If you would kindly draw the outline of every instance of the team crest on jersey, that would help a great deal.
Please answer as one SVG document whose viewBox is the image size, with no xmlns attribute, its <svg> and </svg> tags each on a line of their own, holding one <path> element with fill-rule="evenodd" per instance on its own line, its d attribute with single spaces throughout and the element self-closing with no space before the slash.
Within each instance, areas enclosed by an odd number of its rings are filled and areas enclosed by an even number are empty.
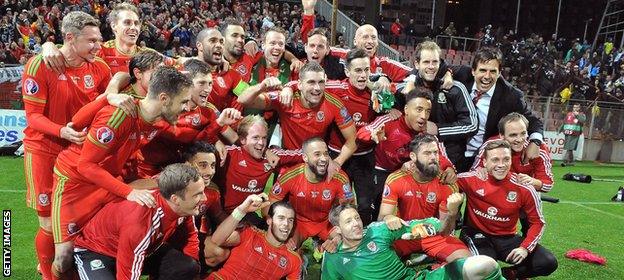
<svg viewBox="0 0 624 280">
<path fill-rule="evenodd" d="M 243 74 L 243 76 L 247 74 L 247 69 L 245 65 L 242 64 L 237 67 L 237 72 L 239 72 L 242 76 Z"/>
<path fill-rule="evenodd" d="M 255 189 L 256 189 L 257 185 L 257 180 L 253 179 L 254 180 L 250 180 L 248 183 L 248 188 L 252 190 Z"/>
<path fill-rule="evenodd" d="M 77 231 L 77 227 L 75 223 L 69 223 L 67 227 L 67 230 L 70 235 L 75 234 Z"/>
<path fill-rule="evenodd" d="M 384 189 L 383 196 L 386 197 L 390 195 L 390 189 L 388 185 L 385 185 Z"/>
<path fill-rule="evenodd" d="M 286 258 L 282 256 L 281 258 L 280 256 L 279 265 L 281 268 L 285 268 L 287 264 L 287 260 Z"/>
<path fill-rule="evenodd" d="M 264 163 L 264 171 L 266 172 L 270 171 L 273 167 L 270 163 Z"/>
<path fill-rule="evenodd" d="M 200 124 L 200 118 L 199 114 L 196 114 L 190 117 L 190 123 L 194 126 L 199 126 Z"/>
<path fill-rule="evenodd" d="M 224 88 L 226 87 L 225 81 L 224 81 L 223 77 L 217 77 L 217 85 L 218 83 L 219 87 Z"/>
<path fill-rule="evenodd" d="M 85 75 L 83 79 L 84 79 L 84 84 L 85 88 L 89 89 L 94 87 L 95 85 L 95 83 L 93 77 L 90 75 Z"/>
<path fill-rule="evenodd" d="M 495 207 L 492 206 L 487 209 L 487 213 L 491 216 L 496 216 L 498 212 L 498 209 Z"/>
<path fill-rule="evenodd" d="M 107 144 L 111 142 L 112 141 L 114 137 L 114 133 L 110 128 L 106 127 L 100 127 L 96 132 L 96 136 L 98 141 L 103 144 Z"/>
<path fill-rule="evenodd" d="M 447 103 L 447 100 L 445 95 L 444 92 L 440 92 L 438 95 L 437 101 L 439 104 L 443 104 Z"/>
<path fill-rule="evenodd" d="M 509 202 L 516 202 L 517 200 L 517 193 L 515 191 L 512 191 L 508 192 L 506 200 Z"/>
<path fill-rule="evenodd" d="M 483 189 L 479 189 L 475 192 L 481 196 L 485 196 L 485 190 Z"/>
<path fill-rule="evenodd" d="M 325 118 L 324 112 L 322 111 L 318 111 L 316 115 L 316 119 L 318 122 L 322 122 Z"/>
<path fill-rule="evenodd" d="M 90 264 L 91 271 L 93 271 L 105 268 L 105 267 L 103 263 L 100 259 L 95 259 L 91 261 Z"/>
<path fill-rule="evenodd" d="M 282 189 L 280 185 L 279 184 L 275 184 L 273 187 L 273 189 L 272 193 L 275 195 L 279 195 L 281 193 Z"/>
<path fill-rule="evenodd" d="M 430 203 L 434 203 L 436 200 L 436 193 L 434 192 L 430 192 L 427 194 L 426 201 Z"/>
<path fill-rule="evenodd" d="M 323 189 L 322 195 L 322 199 L 325 200 L 330 200 L 331 198 L 331 194 L 330 190 L 325 189 L 324 191 Z"/>
<path fill-rule="evenodd" d="M 373 241 L 372 241 L 367 244 L 367 248 L 372 252 L 377 252 L 378 248 L 375 242 Z"/>
<path fill-rule="evenodd" d="M 361 120 L 362 116 L 363 115 L 359 112 L 357 112 L 353 114 L 353 119 L 355 122 L 359 122 Z"/>
<path fill-rule="evenodd" d="M 48 206 L 50 201 L 49 202 L 49 198 L 47 194 L 42 194 L 44 193 L 38 195 L 38 201 L 41 206 Z"/>
<path fill-rule="evenodd" d="M 201 204 L 199 208 L 199 213 L 201 214 L 206 213 L 207 207 L 205 204 Z"/>
<path fill-rule="evenodd" d="M 25 81 L 24 86 L 26 95 L 36 95 L 39 90 L 39 86 L 35 80 L 30 78 L 27 78 Z"/>
</svg>

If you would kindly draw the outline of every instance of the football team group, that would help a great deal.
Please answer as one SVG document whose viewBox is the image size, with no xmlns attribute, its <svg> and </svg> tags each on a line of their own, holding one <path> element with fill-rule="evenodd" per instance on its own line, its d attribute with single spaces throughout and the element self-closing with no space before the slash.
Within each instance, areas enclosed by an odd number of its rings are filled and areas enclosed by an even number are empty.
<svg viewBox="0 0 624 280">
<path fill-rule="evenodd" d="M 441 49 L 432 41 L 418 43 L 412 68 L 377 54 L 379 40 L 376 28 L 368 24 L 357 28 L 351 50 L 329 47 L 327 30 L 314 27 L 316 0 L 303 0 L 301 31 L 306 55 L 299 58 L 285 48 L 286 32 L 278 27 L 269 28 L 258 41 L 247 37 L 243 24 L 230 20 L 219 28 L 206 28 L 196 35 L 197 56 L 172 58 L 137 44 L 142 22 L 137 7 L 130 3 L 117 4 L 108 15 L 115 39 L 103 43 L 97 18 L 80 11 L 69 12 L 62 20 L 63 45 L 44 44 L 42 53 L 30 59 L 23 70 L 22 90 L 27 119 L 24 164 L 28 206 L 35 209 L 40 223 L 34 244 L 42 279 L 139 279 L 143 274 L 155 279 L 302 279 L 309 261 L 302 253 L 302 243 L 312 237 L 314 250 L 323 253 L 321 279 L 518 279 L 548 275 L 557 269 L 556 257 L 539 243 L 545 227 L 539 192 L 548 192 L 553 186 L 550 154 L 543 140 L 543 124 L 524 100 L 522 93 L 499 76 L 503 57 L 495 47 L 477 50 L 471 67 L 449 65 L 440 59 Z M 416 255 L 428 258 L 434 265 L 419 271 L 408 265 Z M 463 219 L 459 218 L 463 203 L 465 207 Z"/>
</svg>

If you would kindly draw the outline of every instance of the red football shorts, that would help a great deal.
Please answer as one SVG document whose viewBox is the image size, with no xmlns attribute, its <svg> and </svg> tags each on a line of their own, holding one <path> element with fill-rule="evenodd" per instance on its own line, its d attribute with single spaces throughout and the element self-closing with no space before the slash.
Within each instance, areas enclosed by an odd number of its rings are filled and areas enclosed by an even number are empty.
<svg viewBox="0 0 624 280">
<path fill-rule="evenodd" d="M 40 217 L 50 217 L 51 207 L 51 197 L 53 186 L 53 168 L 55 163 L 56 157 L 55 155 L 51 155 L 36 153 L 25 150 L 24 157 L 24 172 L 27 190 L 26 193 L 26 203 L 28 207 L 35 209 Z"/>
<path fill-rule="evenodd" d="M 331 231 L 333 227 L 328 221 L 316 222 L 296 220 L 296 227 L 295 232 L 302 242 L 308 238 L 316 236 L 323 240 L 327 240 Z"/>
<path fill-rule="evenodd" d="M 54 242 L 59 243 L 73 240 L 81 228 L 107 203 L 120 198 L 104 189 L 91 184 L 87 184 L 82 182 L 76 182 L 55 168 L 54 171 L 54 181 L 52 213 L 52 223 Z"/>
<path fill-rule="evenodd" d="M 435 259 L 442 262 L 445 262 L 447 257 L 457 250 L 463 249 L 468 250 L 465 244 L 457 238 L 453 236 L 443 236 L 438 235 L 418 240 L 398 240 L 393 243 L 393 245 L 399 257 L 403 258 L 417 252 L 422 252 Z"/>
</svg>

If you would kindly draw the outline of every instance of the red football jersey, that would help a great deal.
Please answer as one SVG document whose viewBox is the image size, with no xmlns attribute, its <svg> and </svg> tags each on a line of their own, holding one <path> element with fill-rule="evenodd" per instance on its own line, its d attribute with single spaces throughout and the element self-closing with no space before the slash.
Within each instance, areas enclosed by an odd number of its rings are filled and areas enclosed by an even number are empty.
<svg viewBox="0 0 624 280">
<path fill-rule="evenodd" d="M 212 232 L 211 225 L 220 223 L 219 218 L 216 216 L 224 210 L 221 203 L 221 196 L 220 192 L 215 184 L 211 182 L 210 186 L 204 189 L 204 193 L 207 199 L 204 204 L 200 205 L 200 214 L 198 215 L 200 218 L 200 222 L 196 226 L 200 232 L 211 236 Z"/>
<path fill-rule="evenodd" d="M 255 56 L 251 56 L 245 53 L 241 57 L 237 62 L 231 65 L 231 69 L 233 69 L 240 74 L 243 80 L 248 83 L 251 79 L 252 69 L 259 59 L 263 54 L 262 52 L 258 52 Z"/>
<path fill-rule="evenodd" d="M 109 66 L 113 75 L 118 72 L 129 72 L 129 63 L 133 55 L 143 50 L 153 50 L 153 49 L 136 46 L 136 51 L 132 53 L 126 53 L 122 51 L 117 48 L 115 40 L 110 40 L 101 44 L 101 48 L 97 55 L 103 59 Z M 172 58 L 164 57 L 164 61 L 165 65 L 173 66 L 177 62 Z"/>
<path fill-rule="evenodd" d="M 372 123 L 358 130 L 357 135 L 358 140 L 369 143 L 372 142 L 371 137 L 371 132 L 377 127 L 384 125 L 384 129 L 386 140 L 380 142 L 376 147 L 374 152 L 375 156 L 375 168 L 392 172 L 400 168 L 404 162 L 409 161 L 409 143 L 419 132 L 413 130 L 407 125 L 404 115 L 395 120 L 391 120 L 389 116 L 385 115 L 379 117 Z M 441 171 L 453 166 L 448 158 L 443 144 L 439 141 L 440 165 Z"/>
<path fill-rule="evenodd" d="M 206 141 L 214 144 L 218 139 L 218 134 L 223 128 L 216 123 L 219 112 L 214 105 L 209 103 L 205 107 L 199 106 L 188 112 L 184 112 L 178 117 L 178 121 L 175 126 L 166 126 L 166 128 L 160 131 L 156 137 L 144 146 L 142 146 L 140 151 L 142 160 L 139 164 L 144 164 L 156 167 L 157 170 L 171 163 L 179 162 L 179 151 L 184 149 L 185 143 L 189 143 L 193 141 Z M 142 174 L 142 177 L 149 177 L 155 174 Z"/>
<path fill-rule="evenodd" d="M 397 206 L 400 217 L 405 220 L 422 219 L 433 217 L 440 217 L 441 212 L 447 213 L 447 198 L 454 192 L 449 186 L 441 183 L 438 178 L 434 178 L 431 182 L 423 183 L 417 182 L 412 175 L 413 174 L 399 170 L 390 174 L 386 180 L 384 189 L 382 202 L 388 204 Z"/>
<path fill-rule="evenodd" d="M 224 167 L 220 169 L 215 179 L 216 184 L 224 189 L 224 208 L 228 213 L 238 206 L 251 194 L 258 194 L 263 192 L 266 184 L 270 176 L 275 170 L 266 159 L 259 160 L 254 158 L 243 148 L 236 146 L 227 146 L 228 155 Z M 289 150 L 273 149 L 272 151 L 281 158 L 277 167 L 288 166 L 302 162 L 302 154 L 300 150 Z"/>
<path fill-rule="evenodd" d="M 105 90 L 111 78 L 110 70 L 104 61 L 97 57 L 94 63 L 85 63 L 79 67 L 66 67 L 64 74 L 58 74 L 46 66 L 41 55 L 37 55 L 29 60 L 25 66 L 22 78 L 22 93 L 28 124 L 24 131 L 25 136 L 24 141 L 25 147 L 30 151 L 56 155 L 70 143 L 60 137 L 60 129 L 68 123 L 72 117 L 81 107 L 95 99 L 99 94 Z"/>
<path fill-rule="evenodd" d="M 549 149 L 547 145 L 543 143 L 540 146 L 539 157 L 531 160 L 525 165 L 522 161 L 523 155 L 529 143 L 528 140 L 525 141 L 523 150 L 519 152 L 512 151 L 512 159 L 511 172 L 516 173 L 522 173 L 528 175 L 541 181 L 543 185 L 539 192 L 549 192 L 552 188 L 554 183 L 552 169 L 552 161 Z M 473 170 L 478 167 L 484 167 L 484 151 L 483 147 L 492 141 L 503 139 L 499 136 L 494 136 L 489 139 L 482 145 L 477 154 L 472 168 Z"/>
<path fill-rule="evenodd" d="M 192 217 L 181 217 L 174 212 L 157 190 L 152 193 L 157 203 L 156 208 L 143 207 L 135 202 L 124 200 L 108 203 L 85 225 L 75 241 L 76 248 L 89 250 L 116 259 L 116 279 L 139 279 L 145 258 L 151 254 L 170 238 L 177 230 L 184 229 L 186 233 L 186 240 L 183 252 L 197 261 L 199 254 L 199 243 Z"/>
<path fill-rule="evenodd" d="M 284 172 L 273 186 L 269 195 L 271 199 L 282 200 L 288 197 L 288 200 L 295 210 L 297 220 L 315 222 L 327 221 L 330 208 L 337 203 L 354 199 L 353 195 L 347 174 L 342 170 L 338 173 L 328 182 L 324 181 L 316 183 L 312 183 L 307 180 L 304 173 L 306 163 L 302 163 Z"/>
<path fill-rule="evenodd" d="M 410 75 L 412 68 L 406 66 L 399 62 L 386 57 L 380 57 L 376 54 L 370 61 L 370 70 L 372 74 L 378 73 L 382 73 L 388 76 L 391 82 L 401 82 Z M 344 60 L 346 56 L 350 49 L 345 49 L 332 47 L 330 54 L 338 57 Z"/>
<path fill-rule="evenodd" d="M 511 235 L 516 234 L 518 220 L 521 212 L 525 212 L 530 225 L 526 236 L 521 245 L 529 251 L 533 250 L 541 238 L 544 230 L 545 220 L 542 212 L 540 196 L 532 186 L 521 185 L 517 181 L 515 173 L 510 172 L 504 180 L 496 180 L 491 176 L 486 180 L 479 179 L 474 172 L 459 173 L 457 184 L 466 195 L 467 199 L 466 211 L 467 215 L 466 223 L 471 226 L 485 233 L 493 235 Z"/>
<path fill-rule="evenodd" d="M 357 130 L 367 125 L 373 121 L 377 115 L 370 105 L 371 92 L 368 89 L 360 90 L 352 86 L 347 79 L 340 81 L 329 81 L 326 85 L 326 91 L 339 98 L 347 108 L 353 119 Z M 328 146 L 334 151 L 339 152 L 345 141 L 340 131 L 336 129 L 332 129 Z M 372 151 L 375 146 L 371 143 L 358 141 L 355 155 L 362 154 Z"/>
<path fill-rule="evenodd" d="M 73 179 L 90 184 L 96 185 L 124 198 L 131 192 L 131 187 L 115 177 L 121 176 L 126 162 L 138 149 L 142 141 L 148 141 L 156 134 L 157 130 L 153 125 L 143 120 L 140 115 L 136 118 L 127 115 L 120 109 L 109 105 L 101 109 L 96 115 L 89 129 L 87 137 L 81 148 L 74 144 L 60 153 L 57 159 L 56 166 Z"/>
<path fill-rule="evenodd" d="M 219 111 L 223 111 L 226 107 L 235 108 L 240 110 L 242 107 L 237 101 L 237 96 L 250 86 L 244 81 L 239 73 L 233 69 L 228 70 L 230 71 L 220 73 L 214 72 L 212 73 L 213 81 L 213 86 L 211 94 L 208 97 L 208 101 L 214 105 Z"/>
<path fill-rule="evenodd" d="M 284 245 L 276 247 L 268 242 L 265 236 L 266 232 L 253 227 L 247 227 L 240 232 L 240 244 L 232 249 L 229 257 L 221 269 L 211 274 L 208 279 L 243 280 L 274 279 L 284 279 L 293 280 L 300 279 L 302 261 L 299 255 Z"/>
<path fill-rule="evenodd" d="M 278 113 L 283 137 L 283 147 L 286 149 L 300 149 L 304 141 L 313 137 L 320 137 L 325 139 L 333 123 L 340 129 L 353 125 L 353 120 L 347 109 L 339 99 L 329 93 L 325 93 L 320 105 L 314 108 L 306 108 L 302 105 L 300 92 L 295 92 L 292 103 L 292 106 L 288 107 L 282 105 L 277 98 L 271 98 L 267 95 L 266 97 Z"/>
</svg>

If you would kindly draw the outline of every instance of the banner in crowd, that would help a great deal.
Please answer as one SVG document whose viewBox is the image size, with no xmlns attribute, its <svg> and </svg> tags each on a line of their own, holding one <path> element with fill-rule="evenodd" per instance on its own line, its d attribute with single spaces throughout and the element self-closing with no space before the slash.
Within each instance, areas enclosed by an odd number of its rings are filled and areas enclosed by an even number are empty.
<svg viewBox="0 0 624 280">
<path fill-rule="evenodd" d="M 26 122 L 25 111 L 21 110 L 10 110 L 0 109 L 0 147 L 12 144 L 15 142 L 22 141 L 24 137 L 23 131 L 26 126 Z"/>
<path fill-rule="evenodd" d="M 0 109 L 20 109 L 22 108 L 20 100 L 21 98 L 21 93 L 20 82 L 23 72 L 23 66 L 18 66 L 14 67 L 6 67 L 0 68 Z"/>
<path fill-rule="evenodd" d="M 565 154 L 565 150 L 563 148 L 565 140 L 565 135 L 562 133 L 558 133 L 555 131 L 544 131 L 544 140 L 545 144 L 549 147 L 551 154 L 552 160 L 563 160 Z M 575 160 L 582 160 L 583 155 L 584 135 L 581 135 L 578 143 L 577 148 L 574 153 Z"/>
</svg>

